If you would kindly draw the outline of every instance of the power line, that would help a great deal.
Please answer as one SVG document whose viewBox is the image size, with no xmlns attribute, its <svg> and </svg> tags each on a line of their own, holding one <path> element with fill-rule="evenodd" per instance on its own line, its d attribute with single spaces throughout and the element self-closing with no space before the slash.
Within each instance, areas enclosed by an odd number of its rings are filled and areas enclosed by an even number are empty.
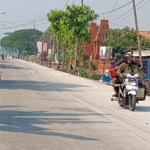
<svg viewBox="0 0 150 150">
<path fill-rule="evenodd" d="M 15 25 L 10 27 L 0 28 L 0 29 L 4 29 L 17 28 L 30 25 L 33 24 L 33 20 L 35 20 L 35 22 L 39 22 L 47 20 L 47 19 L 46 15 L 48 14 L 43 14 L 45 15 L 42 15 L 30 21 L 28 21 L 22 24 L 18 24 L 17 26 L 17 24 L 12 22 L 8 22 L 8 23 L 13 24 Z M 142 8 L 144 6 L 149 2 L 150 2 L 150 0 L 148 0 L 146 3 L 139 8 L 138 9 L 138 10 Z M 115 19 L 109 22 L 111 23 L 118 19 L 122 16 L 124 15 L 124 14 Z M 116 23 L 113 23 L 115 25 L 117 25 L 123 27 L 123 26 Z M 137 4 L 137 6 L 144 1 L 145 0 L 143 0 Z M 67 0 L 66 5 L 65 3 L 65 7 L 69 1 L 70 0 Z M 108 12 L 110 13 L 116 10 L 115 8 L 115 10 Z M 75 1 L 76 0 L 73 0 L 73 4 Z M 81 2 L 81 0 L 79 4 L 80 6 Z M 128 12 L 132 10 L 133 9 L 129 10 Z M 126 3 L 125 5 L 127 5 Z"/>
<path fill-rule="evenodd" d="M 47 17 L 45 17 L 38 20 L 35 20 L 35 22 L 39 22 L 47 20 Z"/>
<path fill-rule="evenodd" d="M 33 25 L 33 22 L 34 21 L 36 20 L 31 20 L 33 21 L 32 22 L 31 22 L 27 24 L 21 24 L 14 26 L 9 27 L 1 28 L 0 29 L 6 29 L 19 28 L 24 26 L 28 26 Z M 35 22 L 35 25 L 47 24 L 46 23 L 36 24 Z M 47 21 L 47 23 L 48 23 L 48 22 Z"/>
<path fill-rule="evenodd" d="M 38 21 L 43 21 L 47 20 L 47 17 L 45 15 L 47 15 L 46 13 L 44 16 L 43 14 L 42 16 L 35 19 L 33 20 L 40 22 Z M 70 0 L 67 0 L 62 10 L 64 10 L 69 1 Z M 42 23 L 42 24 L 46 24 L 47 23 Z M 46 22 L 48 23 L 50 22 Z M 39 25 L 41 25 L 40 23 Z"/>
<path fill-rule="evenodd" d="M 120 22 L 124 20 L 128 17 L 132 15 L 134 13 L 131 13 L 131 14 L 120 21 L 116 23 L 111 23 L 110 21 L 110 24 L 116 25 L 120 27 L 125 27 L 125 26 L 118 24 Z M 137 9 L 138 10 L 139 10 L 143 7 L 149 2 L 150 2 L 150 0 L 147 1 L 147 2 Z M 150 33 L 150 32 L 148 33 L 147 33 L 145 37 L 147 37 Z"/>
<path fill-rule="evenodd" d="M 34 19 L 35 20 L 45 17 L 47 14 L 45 14 L 39 17 Z"/>
<path fill-rule="evenodd" d="M 0 24 L 1 23 L 14 24 L 15 25 L 17 23 L 11 22 L 9 22 L 0 20 Z"/>
<path fill-rule="evenodd" d="M 77 5 L 81 5 L 83 3 L 81 2 Z"/>
<path fill-rule="evenodd" d="M 115 8 L 119 0 L 117 0 L 114 6 L 113 7 L 112 11 L 114 11 Z M 112 12 L 110 12 L 107 18 L 108 20 Z"/>
<path fill-rule="evenodd" d="M 1 28 L 0 29 L 6 29 L 19 28 L 25 26 L 32 25 L 33 23 L 33 21 L 38 22 L 44 21 L 48 19 L 47 18 L 46 15 L 48 14 L 43 14 L 45 15 L 42 15 L 36 18 L 29 21 L 25 22 L 21 24 L 17 24 L 12 22 L 0 21 L 6 23 L 13 24 L 14 26 L 7 27 Z"/>
<path fill-rule="evenodd" d="M 27 25 L 25 24 L 30 23 L 34 20 L 35 20 L 35 22 L 39 21 L 38 22 L 46 20 L 48 18 L 44 17 L 46 18 L 40 18 L 42 19 L 38 18 L 40 19 L 33 19 L 32 21 L 28 21 L 24 23 L 20 24 L 19 24 L 15 22 L 11 22 L 0 20 L 1 23 L 5 23 L 14 25 L 18 26 L 19 25 Z M 24 21 L 20 21 L 18 22 L 22 22 Z"/>
<path fill-rule="evenodd" d="M 130 4 L 131 2 L 132 4 L 132 1 L 118 8 L 108 12 L 100 13 L 98 14 L 106 14 L 111 13 L 120 9 Z"/>
<path fill-rule="evenodd" d="M 42 15 L 36 18 L 26 22 L 25 24 L 32 22 L 33 22 L 34 19 L 35 21 L 41 19 L 47 15 L 48 14 L 43 14 L 45 15 Z"/>
<path fill-rule="evenodd" d="M 50 22 L 44 22 L 46 23 L 36 24 L 37 25 L 41 25 L 46 24 L 50 24 Z"/>
<path fill-rule="evenodd" d="M 12 24 L 13 24 L 15 25 L 10 27 L 0 28 L 1 29 L 5 29 L 16 28 L 25 26 L 33 24 L 33 21 L 38 22 L 47 20 L 46 15 L 48 14 L 43 14 L 45 15 L 42 15 L 34 19 L 21 24 L 15 24 L 17 23 L 2 21 L 4 22 Z"/>
<path fill-rule="evenodd" d="M 47 18 L 46 15 L 48 14 L 43 14 L 45 15 L 42 15 L 36 18 L 21 24 L 17 24 L 12 22 L 0 21 L 6 23 L 14 24 L 14 26 L 7 27 L 3 28 L 0 28 L 1 29 L 6 29 L 17 28 L 25 26 L 32 25 L 33 23 L 33 21 L 38 22 L 44 21 L 48 19 Z M 64 10 L 67 4 L 68 4 L 69 0 L 67 0 L 63 8 Z M 75 0 L 72 2 L 74 3 Z"/>
<path fill-rule="evenodd" d="M 124 29 L 125 26 L 115 23 L 109 23 L 115 25 L 116 25 L 120 27 L 123 27 Z"/>
<path fill-rule="evenodd" d="M 132 15 L 134 13 L 130 13 L 130 14 L 118 22 L 117 23 L 121 22 Z M 137 9 L 137 11 L 141 9 L 143 7 L 148 3 L 150 2 L 150 0 L 147 1 L 147 2 L 142 5 L 142 6 Z"/>
<path fill-rule="evenodd" d="M 70 5 L 73 5 L 75 1 L 76 0 L 73 0 L 72 4 Z M 81 5 L 81 2 L 80 3 Z"/>
<path fill-rule="evenodd" d="M 141 46 L 139 33 L 138 24 L 137 14 L 136 7 L 135 0 L 132 0 L 133 4 L 134 16 L 135 21 L 135 25 L 137 37 L 138 51 L 139 55 L 139 59 L 141 67 L 143 67 L 142 57 Z"/>
<path fill-rule="evenodd" d="M 129 10 L 123 14 L 111 21 L 109 22 L 115 22 L 113 21 L 117 20 L 128 13 L 133 10 L 133 8 Z M 143 2 L 145 0 L 143 0 L 136 5 L 137 6 Z"/>
<path fill-rule="evenodd" d="M 67 0 L 67 1 L 62 10 L 64 10 L 69 1 L 70 0 Z"/>
</svg>

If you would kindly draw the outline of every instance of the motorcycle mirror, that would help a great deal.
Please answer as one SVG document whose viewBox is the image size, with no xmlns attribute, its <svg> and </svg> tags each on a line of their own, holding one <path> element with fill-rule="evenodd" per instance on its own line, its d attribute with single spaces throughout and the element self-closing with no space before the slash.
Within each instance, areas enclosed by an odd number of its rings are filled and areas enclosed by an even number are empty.
<svg viewBox="0 0 150 150">
<path fill-rule="evenodd" d="M 139 77 L 139 74 L 135 74 L 134 77 Z"/>
<path fill-rule="evenodd" d="M 132 78 L 131 77 L 133 76 L 129 73 L 125 75 L 127 76 L 126 77 Z"/>
<path fill-rule="evenodd" d="M 144 68 L 140 68 L 141 72 L 143 69 Z"/>
</svg>

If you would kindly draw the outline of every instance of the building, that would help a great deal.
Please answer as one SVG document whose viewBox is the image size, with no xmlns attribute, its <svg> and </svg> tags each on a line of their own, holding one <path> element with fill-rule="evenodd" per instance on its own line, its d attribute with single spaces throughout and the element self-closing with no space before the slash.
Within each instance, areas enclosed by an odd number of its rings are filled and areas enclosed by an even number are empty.
<svg viewBox="0 0 150 150">
<path fill-rule="evenodd" d="M 139 31 L 139 35 L 141 35 L 141 36 L 146 38 L 149 39 L 150 39 L 150 31 Z"/>
<path fill-rule="evenodd" d="M 143 70 L 145 74 L 147 71 L 147 67 L 148 61 L 150 58 L 150 46 L 146 46 L 148 47 L 142 47 L 141 50 L 143 65 Z M 150 31 L 139 31 L 139 35 L 147 39 L 150 39 Z M 135 59 L 135 61 L 138 61 L 139 57 L 139 53 L 138 50 L 134 50 L 133 53 L 133 55 Z"/>
<path fill-rule="evenodd" d="M 105 38 L 107 35 L 109 28 L 109 24 L 108 20 L 101 20 L 100 23 L 99 28 L 96 23 L 91 23 L 89 28 L 89 32 L 91 35 L 92 36 L 91 39 L 90 43 L 85 43 L 84 46 L 84 51 L 85 55 L 87 55 L 90 60 L 92 60 L 97 61 L 101 59 L 101 53 L 103 52 L 99 50 L 103 50 L 105 46 L 105 50 L 106 49 L 106 45 Z"/>
</svg>

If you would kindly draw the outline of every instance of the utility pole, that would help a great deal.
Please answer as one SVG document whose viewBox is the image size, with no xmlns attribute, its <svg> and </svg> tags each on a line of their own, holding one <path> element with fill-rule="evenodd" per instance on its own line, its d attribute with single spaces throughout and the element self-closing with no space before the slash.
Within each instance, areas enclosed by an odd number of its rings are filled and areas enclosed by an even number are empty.
<svg viewBox="0 0 150 150">
<path fill-rule="evenodd" d="M 36 46 L 35 33 L 35 20 L 33 20 L 33 26 L 34 32 L 33 36 L 34 40 L 34 44 L 35 56 L 36 58 Z"/>
<path fill-rule="evenodd" d="M 140 39 L 138 27 L 138 23 L 136 9 L 135 0 L 132 0 L 133 4 L 134 15 L 135 21 L 136 30 L 137 36 L 138 48 L 139 56 L 139 60 L 142 68 L 143 66 L 142 57 L 141 48 Z"/>
<path fill-rule="evenodd" d="M 3 13 L 0 13 L 1 14 L 6 14 L 6 12 L 1 12 Z"/>
<path fill-rule="evenodd" d="M 82 8 L 84 4 L 83 5 L 83 0 L 81 0 L 82 2 Z"/>
</svg>

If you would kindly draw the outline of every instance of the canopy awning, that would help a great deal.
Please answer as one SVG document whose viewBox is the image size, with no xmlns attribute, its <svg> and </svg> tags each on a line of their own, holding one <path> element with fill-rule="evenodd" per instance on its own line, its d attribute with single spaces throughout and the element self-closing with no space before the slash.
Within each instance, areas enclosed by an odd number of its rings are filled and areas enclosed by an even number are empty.
<svg viewBox="0 0 150 150">
<path fill-rule="evenodd" d="M 150 50 L 144 50 L 140 51 L 142 52 L 142 57 L 146 57 L 150 56 Z M 133 51 L 133 55 L 134 57 L 138 57 L 139 55 L 138 50 L 134 50 L 136 51 Z"/>
</svg>

